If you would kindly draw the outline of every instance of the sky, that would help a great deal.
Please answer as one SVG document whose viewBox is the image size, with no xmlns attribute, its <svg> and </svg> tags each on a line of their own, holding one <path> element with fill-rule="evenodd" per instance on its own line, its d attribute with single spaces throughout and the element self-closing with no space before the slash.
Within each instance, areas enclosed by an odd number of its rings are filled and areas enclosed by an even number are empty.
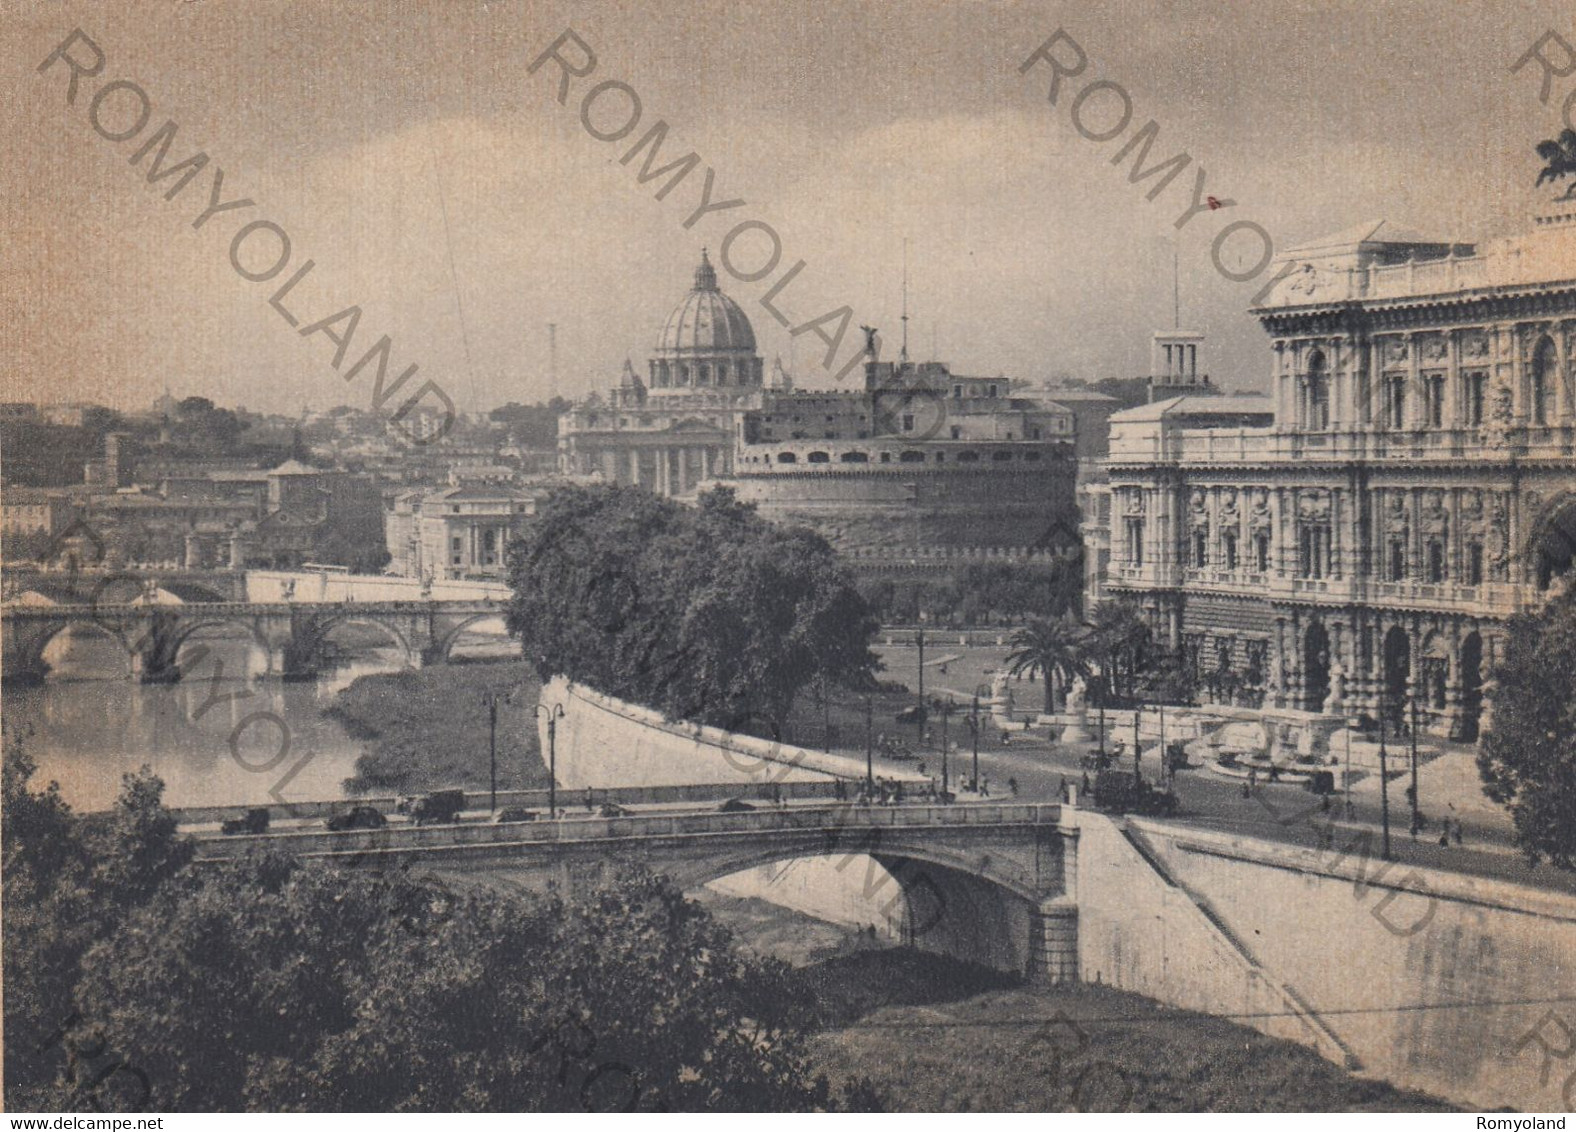
<svg viewBox="0 0 1576 1132">
<path fill-rule="evenodd" d="M 1234 283 L 1212 265 L 1211 242 L 1232 221 L 1253 221 L 1280 249 L 1381 217 L 1446 239 L 1473 240 L 1526 228 L 1538 165 L 1533 144 L 1556 133 L 1575 74 L 1540 103 L 1540 66 L 1512 67 L 1548 29 L 1576 42 L 1569 4 L 1265 0 L 1159 3 L 724 2 L 402 3 L 166 0 L 110 5 L 0 1 L 0 132 L 0 392 L 5 400 L 87 400 L 140 409 L 165 390 L 276 413 L 371 402 L 374 363 L 346 381 L 353 364 L 387 334 L 390 384 L 412 364 L 465 411 L 609 387 L 628 357 L 640 373 L 670 311 L 684 298 L 703 245 L 719 264 L 724 236 L 744 220 L 728 263 L 747 276 L 767 261 L 769 224 L 782 258 L 758 281 L 718 274 L 752 321 L 767 365 L 779 355 L 804 386 L 828 387 L 874 325 L 889 358 L 898 347 L 907 241 L 910 356 L 945 360 L 958 372 L 1029 379 L 1147 374 L 1151 333 L 1175 324 L 1173 264 L 1181 323 L 1209 335 L 1200 362 L 1224 388 L 1263 389 L 1270 365 L 1266 338 L 1247 308 L 1270 274 Z M 669 127 L 658 166 L 694 151 L 700 163 L 662 198 L 629 149 L 660 119 Z M 165 166 L 201 151 L 211 159 L 188 183 L 145 181 L 152 153 L 130 160 L 167 119 L 178 126 Z M 761 300 L 798 260 L 806 264 L 770 301 L 796 327 L 847 305 L 853 313 L 829 371 L 824 340 L 780 326 Z M 105 66 L 67 103 L 68 65 L 37 68 L 76 28 L 103 52 Z M 1153 197 L 1161 175 L 1130 184 L 1135 152 L 1112 161 L 1149 119 L 1158 125 L 1149 165 L 1186 152 L 1191 164 Z M 596 54 L 559 104 L 560 65 L 537 61 L 567 29 Z M 1073 70 L 1070 38 L 1088 61 L 1049 103 L 1050 66 L 1020 66 L 1060 30 L 1056 54 Z M 1240 224 L 1221 252 L 1227 270 L 1251 270 L 1262 244 Z M 1177 224 L 1203 168 L 1205 195 L 1236 203 Z M 251 199 L 194 229 L 222 168 L 221 201 Z M 713 203 L 745 201 L 692 219 L 711 170 Z M 1125 95 L 1133 120 L 1108 142 L 1085 137 L 1118 125 Z M 309 260 L 314 265 L 278 305 L 269 298 Z M 549 362 L 548 323 L 557 324 L 557 374 Z M 588 60 L 573 42 L 559 51 L 583 70 Z M 606 86 L 581 119 L 584 94 Z"/>
</svg>

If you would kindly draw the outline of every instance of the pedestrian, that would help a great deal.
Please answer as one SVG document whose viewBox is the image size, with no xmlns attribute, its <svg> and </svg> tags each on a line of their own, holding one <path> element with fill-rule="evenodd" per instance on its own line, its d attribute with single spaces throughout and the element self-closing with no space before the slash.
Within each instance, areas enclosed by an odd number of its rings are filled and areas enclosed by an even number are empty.
<svg viewBox="0 0 1576 1132">
<path fill-rule="evenodd" d="M 1019 787 L 1016 778 L 1011 776 L 1008 780 L 1008 786 L 1011 796 L 1016 797 L 1019 792 Z"/>
<path fill-rule="evenodd" d="M 1442 847 L 1448 847 L 1450 840 L 1450 829 L 1448 819 L 1444 824 L 1438 839 L 1438 845 Z"/>
<path fill-rule="evenodd" d="M 1061 775 L 1059 783 L 1059 798 L 1065 804 L 1068 800 L 1068 785 L 1066 775 Z M 1014 794 L 1016 793 L 1014 780 L 1009 779 L 1009 788 Z"/>
<path fill-rule="evenodd" d="M 1463 830 L 1461 821 L 1458 817 L 1454 823 L 1453 837 L 1456 845 L 1461 846 L 1463 842 Z"/>
<path fill-rule="evenodd" d="M 587 787 L 585 793 L 585 806 L 588 812 L 594 812 L 594 793 L 592 787 Z"/>
<path fill-rule="evenodd" d="M 1089 776 L 1086 770 L 1081 773 L 1081 792 L 1086 794 L 1090 788 Z"/>
<path fill-rule="evenodd" d="M 989 797 L 989 783 L 988 776 L 983 776 L 979 785 L 979 791 L 982 797 Z"/>
</svg>

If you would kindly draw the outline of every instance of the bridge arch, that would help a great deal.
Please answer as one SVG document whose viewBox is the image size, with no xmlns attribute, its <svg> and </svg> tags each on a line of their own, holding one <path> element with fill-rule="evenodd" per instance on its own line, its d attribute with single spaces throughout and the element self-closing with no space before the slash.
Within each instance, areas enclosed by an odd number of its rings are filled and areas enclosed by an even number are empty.
<svg viewBox="0 0 1576 1132">
<path fill-rule="evenodd" d="M 435 659 L 443 663 L 449 663 L 451 651 L 462 635 L 471 627 L 484 621 L 493 620 L 506 621 L 507 611 L 501 607 L 495 610 L 480 612 L 467 616 L 458 622 L 451 628 L 446 629 L 445 633 L 436 643 L 433 653 Z"/>
<path fill-rule="evenodd" d="M 861 831 L 830 850 L 824 846 L 759 844 L 664 870 L 682 890 L 691 891 L 709 883 L 778 864 L 802 861 L 813 870 L 812 887 L 823 894 L 836 885 L 852 910 L 869 908 L 872 922 L 882 918 L 910 946 L 1024 975 L 1032 974 L 1032 939 L 1036 913 L 1048 896 L 1027 880 L 994 867 L 990 854 L 968 853 L 887 837 L 860 835 L 879 831 Z"/>
<path fill-rule="evenodd" d="M 318 624 L 325 637 L 337 626 L 354 624 L 369 625 L 385 633 L 404 656 L 407 667 L 421 667 L 421 652 L 419 648 L 413 647 L 409 637 L 390 621 L 370 612 L 346 612 L 324 616 Z"/>
<path fill-rule="evenodd" d="M 185 647 L 192 636 L 201 630 L 221 627 L 242 629 L 266 655 L 270 649 L 270 642 L 255 618 L 212 615 L 192 621 L 189 625 L 183 624 L 179 627 L 174 644 L 175 654 Z"/>
<path fill-rule="evenodd" d="M 42 677 L 51 670 L 44 657 L 49 645 L 69 630 L 89 629 L 97 635 L 117 642 L 124 657 L 124 670 L 120 675 L 129 676 L 133 674 L 135 651 L 123 632 L 89 616 L 62 616 L 59 620 L 51 619 L 17 642 L 14 655 L 10 645 L 6 650 L 7 668 L 20 677 Z"/>
</svg>

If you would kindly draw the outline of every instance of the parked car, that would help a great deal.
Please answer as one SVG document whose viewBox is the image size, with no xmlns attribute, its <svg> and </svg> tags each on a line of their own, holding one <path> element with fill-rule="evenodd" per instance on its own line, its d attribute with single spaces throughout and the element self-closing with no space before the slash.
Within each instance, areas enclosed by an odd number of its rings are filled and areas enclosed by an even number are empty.
<svg viewBox="0 0 1576 1132">
<path fill-rule="evenodd" d="M 614 803 L 609 802 L 603 804 L 600 808 L 600 816 L 608 818 L 631 816 L 631 811 Z"/>
<path fill-rule="evenodd" d="M 493 818 L 494 823 L 501 824 L 510 823 L 531 822 L 536 820 L 538 816 L 536 812 L 520 807 L 510 807 L 499 811 Z"/>
<path fill-rule="evenodd" d="M 1118 813 L 1132 812 L 1144 815 L 1169 816 L 1177 811 L 1178 801 L 1174 792 L 1159 789 L 1130 771 L 1106 770 L 1097 774 L 1092 791 L 1094 803 L 1098 808 Z"/>
<path fill-rule="evenodd" d="M 411 811 L 414 820 L 418 825 L 431 824 L 448 824 L 457 822 L 465 804 L 465 793 L 460 790 L 444 790 L 429 793 L 414 804 Z"/>
<path fill-rule="evenodd" d="M 1312 771 L 1304 783 L 1304 789 L 1320 795 L 1332 795 L 1336 793 L 1334 773 L 1326 770 Z"/>
<path fill-rule="evenodd" d="M 223 820 L 222 833 L 228 835 L 258 835 L 266 833 L 270 824 L 270 812 L 266 807 L 250 808 L 242 817 Z"/>
<path fill-rule="evenodd" d="M 367 805 L 359 805 L 344 813 L 334 815 L 328 819 L 327 828 L 331 831 L 342 831 L 362 829 L 380 829 L 386 826 L 387 820 L 383 814 L 375 808 Z"/>
</svg>

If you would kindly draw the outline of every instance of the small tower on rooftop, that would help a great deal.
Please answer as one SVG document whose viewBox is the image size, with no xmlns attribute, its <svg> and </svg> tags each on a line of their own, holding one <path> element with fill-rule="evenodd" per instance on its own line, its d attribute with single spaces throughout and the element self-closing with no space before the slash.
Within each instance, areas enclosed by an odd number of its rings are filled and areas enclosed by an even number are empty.
<svg viewBox="0 0 1576 1132">
<path fill-rule="evenodd" d="M 1211 385 L 1208 373 L 1200 371 L 1199 356 L 1206 335 L 1196 331 L 1175 329 L 1154 332 L 1149 378 L 1149 398 L 1151 402 L 1186 394 L 1203 395 L 1213 394 L 1217 390 Z"/>
</svg>

